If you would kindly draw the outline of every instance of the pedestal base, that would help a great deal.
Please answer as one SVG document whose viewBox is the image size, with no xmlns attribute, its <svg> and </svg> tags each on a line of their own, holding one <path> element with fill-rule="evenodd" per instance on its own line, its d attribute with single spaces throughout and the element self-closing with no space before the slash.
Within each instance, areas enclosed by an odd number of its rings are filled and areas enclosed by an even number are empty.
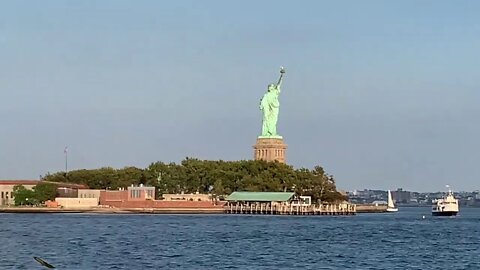
<svg viewBox="0 0 480 270">
<path fill-rule="evenodd" d="M 254 150 L 254 159 L 257 160 L 273 161 L 277 160 L 277 161 L 282 163 L 286 163 L 286 153 L 287 145 L 283 141 L 282 137 L 258 137 L 255 145 L 253 146 Z"/>
</svg>

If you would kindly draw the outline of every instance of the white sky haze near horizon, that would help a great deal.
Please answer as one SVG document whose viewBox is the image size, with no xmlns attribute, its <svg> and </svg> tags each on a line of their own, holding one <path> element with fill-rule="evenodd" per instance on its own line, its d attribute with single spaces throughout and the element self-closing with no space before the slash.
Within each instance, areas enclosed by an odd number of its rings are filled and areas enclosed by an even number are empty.
<svg viewBox="0 0 480 270">
<path fill-rule="evenodd" d="M 63 1 L 41 1 L 0 1 L 0 115 L 4 123 L 0 131 L 0 179 L 37 179 L 39 175 L 64 170 L 64 147 L 68 145 L 69 169 L 135 166 L 144 168 L 154 161 L 178 162 L 187 157 L 230 160 L 252 159 L 252 146 L 261 129 L 261 115 L 257 105 L 268 84 L 278 79 L 279 66 L 285 66 L 287 71 L 280 99 L 281 104 L 278 129 L 288 145 L 287 160 L 292 166 L 312 168 L 317 164 L 336 177 L 338 187 L 345 190 L 362 189 L 404 189 L 418 191 L 443 191 L 447 183 L 455 190 L 480 190 L 480 136 L 479 119 L 480 81 L 478 73 L 480 60 L 480 1 L 242 1 Z"/>
</svg>

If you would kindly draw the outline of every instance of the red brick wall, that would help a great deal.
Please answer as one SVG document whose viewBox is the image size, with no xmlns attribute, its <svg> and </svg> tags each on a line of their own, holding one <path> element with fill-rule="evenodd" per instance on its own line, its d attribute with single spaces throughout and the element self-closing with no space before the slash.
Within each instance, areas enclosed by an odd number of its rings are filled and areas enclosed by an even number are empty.
<svg viewBox="0 0 480 270">
<path fill-rule="evenodd" d="M 100 204 L 103 205 L 108 205 L 107 201 L 108 202 L 126 202 L 128 199 L 128 191 L 124 190 L 122 191 L 100 191 Z"/>
<path fill-rule="evenodd" d="M 155 200 L 137 201 L 128 201 L 109 201 L 101 202 L 102 205 L 109 205 L 114 207 L 123 208 L 222 208 L 225 202 L 219 202 L 215 205 L 213 202 L 205 201 L 159 201 Z"/>
<path fill-rule="evenodd" d="M 133 200 L 129 196 L 128 190 L 121 191 L 100 191 L 100 205 L 108 205 L 113 207 L 124 208 L 221 208 L 226 202 L 217 202 L 215 203 L 211 201 L 172 201 L 152 200 L 148 200 L 142 199 L 141 201 L 137 200 Z"/>
</svg>

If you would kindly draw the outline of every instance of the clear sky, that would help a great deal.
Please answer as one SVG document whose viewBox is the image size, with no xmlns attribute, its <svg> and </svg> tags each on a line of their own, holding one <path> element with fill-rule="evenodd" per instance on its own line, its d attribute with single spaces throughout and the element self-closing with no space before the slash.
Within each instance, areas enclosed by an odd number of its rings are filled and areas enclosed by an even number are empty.
<svg viewBox="0 0 480 270">
<path fill-rule="evenodd" d="M 279 65 L 288 69 L 283 87 L 278 129 L 288 145 L 287 159 L 294 167 L 310 167 L 319 164 L 336 177 L 339 188 L 348 190 L 368 188 L 419 190 L 444 190 L 447 183 L 457 190 L 480 189 L 480 105 L 480 28 L 480 1 L 182 1 L 120 1 L 0 1 L 0 114 L 2 123 L 0 130 L 0 179 L 35 179 L 44 173 L 64 170 L 64 146 L 69 146 L 69 169 L 131 166 L 146 167 L 153 161 L 177 162 L 188 156 L 209 159 L 235 160 L 253 158 L 252 146 L 261 129 L 261 114 L 257 106 L 268 84 L 277 80 Z"/>
</svg>

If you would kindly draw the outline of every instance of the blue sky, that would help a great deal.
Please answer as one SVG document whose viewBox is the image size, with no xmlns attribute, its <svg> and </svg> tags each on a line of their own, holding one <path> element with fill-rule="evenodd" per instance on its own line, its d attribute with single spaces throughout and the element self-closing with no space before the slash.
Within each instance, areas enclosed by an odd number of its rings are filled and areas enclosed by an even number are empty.
<svg viewBox="0 0 480 270">
<path fill-rule="evenodd" d="M 296 167 L 312 167 L 319 164 L 336 177 L 339 188 L 348 190 L 368 188 L 393 189 L 399 187 L 411 190 L 443 190 L 446 183 L 456 190 L 479 190 L 480 168 L 479 88 L 478 65 L 480 61 L 480 18 L 477 13 L 480 5 L 477 1 L 239 1 L 0 1 L 0 113 L 3 123 L 0 133 L 0 179 L 34 179 L 46 173 L 64 170 L 64 146 L 69 145 L 69 169 L 134 166 L 144 167 L 157 160 L 178 162 L 187 156 L 209 159 L 235 160 L 253 158 L 252 146 L 261 129 L 261 115 L 257 105 L 268 84 L 277 80 L 280 64 L 287 68 L 282 95 L 278 129 L 288 145 L 287 160 Z"/>
</svg>

